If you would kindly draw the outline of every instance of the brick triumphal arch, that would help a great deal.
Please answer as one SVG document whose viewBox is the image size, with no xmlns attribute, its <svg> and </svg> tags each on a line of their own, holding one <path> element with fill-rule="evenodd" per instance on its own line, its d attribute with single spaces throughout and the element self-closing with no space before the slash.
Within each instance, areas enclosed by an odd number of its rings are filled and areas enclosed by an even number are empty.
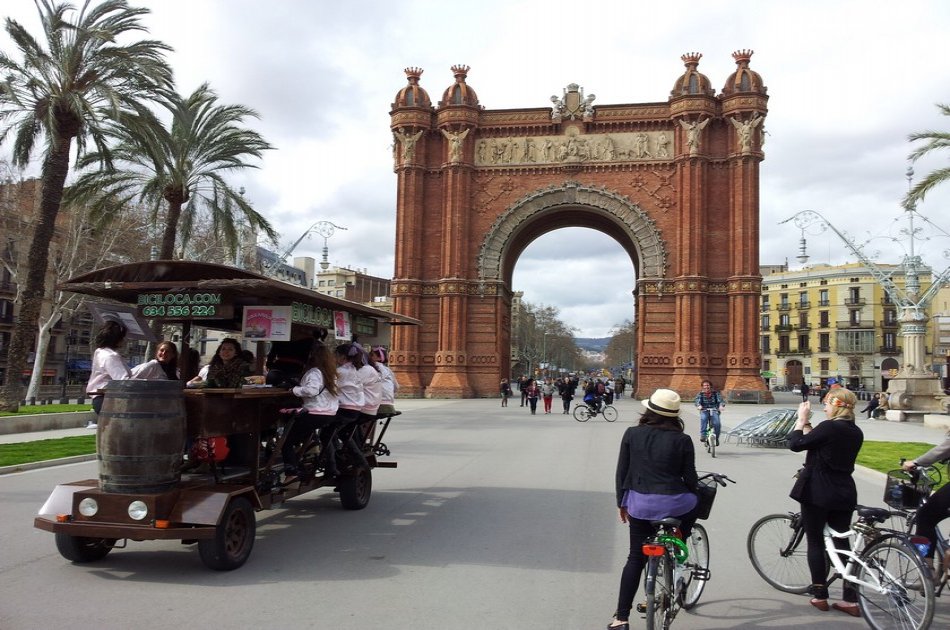
<svg viewBox="0 0 950 630">
<path fill-rule="evenodd" d="M 718 95 L 697 68 L 701 54 L 684 54 L 685 69 L 666 102 L 620 105 L 593 105 L 595 98 L 573 83 L 547 107 L 506 110 L 485 110 L 467 80 L 468 66 L 453 66 L 455 78 L 435 107 L 420 84 L 421 68 L 407 68 L 408 83 L 397 95 L 391 112 L 395 169 L 398 177 L 396 259 L 393 293 L 396 311 L 424 321 L 420 327 L 396 327 L 390 360 L 405 394 L 438 397 L 495 396 L 500 378 L 508 375 L 513 268 L 523 250 L 540 235 L 564 227 L 589 227 L 610 235 L 627 251 L 636 272 L 629 285 L 635 290 L 638 339 L 638 392 L 669 386 L 685 394 L 697 392 L 702 378 L 710 378 L 733 398 L 758 399 L 768 397 L 761 378 L 758 346 L 759 262 L 759 164 L 762 160 L 767 96 L 760 76 L 749 68 L 752 51 L 733 53 L 737 66 Z"/>
</svg>

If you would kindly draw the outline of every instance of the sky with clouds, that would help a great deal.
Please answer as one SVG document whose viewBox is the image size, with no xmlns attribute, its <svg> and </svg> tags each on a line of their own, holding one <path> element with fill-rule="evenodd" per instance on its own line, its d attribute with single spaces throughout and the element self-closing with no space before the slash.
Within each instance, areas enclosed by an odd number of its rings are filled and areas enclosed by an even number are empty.
<svg viewBox="0 0 950 630">
<path fill-rule="evenodd" d="M 170 56 L 180 92 L 189 93 L 207 80 L 223 102 L 245 104 L 261 113 L 255 126 L 277 149 L 266 154 L 258 170 L 239 175 L 234 182 L 279 231 L 286 247 L 317 221 L 327 220 L 348 228 L 329 239 L 330 263 L 366 269 L 371 274 L 388 277 L 393 273 L 396 177 L 393 173 L 389 111 L 395 94 L 406 83 L 403 67 L 418 66 L 425 70 L 421 83 L 435 102 L 453 81 L 452 64 L 470 65 L 468 80 L 486 109 L 550 106 L 549 98 L 574 81 L 598 97 L 594 105 L 665 101 L 683 69 L 682 53 L 702 52 L 699 68 L 719 91 L 734 67 L 733 50 L 754 49 L 751 67 L 762 75 L 770 96 L 764 161 L 761 165 L 761 263 L 797 265 L 799 230 L 779 222 L 802 210 L 816 210 L 857 239 L 899 236 L 900 199 L 905 189 L 909 132 L 950 129 L 934 103 L 950 103 L 946 32 L 950 26 L 950 4 L 944 0 L 832 0 L 682 1 L 666 5 L 636 0 L 539 1 L 491 0 L 469 3 L 428 0 L 130 0 L 153 11 L 143 19 L 151 35 L 176 49 Z M 580 336 L 606 336 L 614 326 L 633 317 L 634 265 L 613 239 L 600 233 L 575 227 L 550 233 L 530 244 L 517 263 L 513 284 L 531 302 L 556 306 Z M 852 260 L 835 236 L 812 229 L 807 235 L 811 262 L 839 263 Z M 950 186 L 932 193 L 918 210 L 950 232 Z M 11 0 L 0 11 L 38 32 L 35 6 L 30 0 Z M 927 261 L 942 271 L 950 239 L 941 235 L 918 245 Z M 904 251 L 888 238 L 878 238 L 868 248 L 883 262 L 898 262 Z M 322 239 L 314 234 L 293 253 L 321 258 Z M 946 166 L 946 155 L 918 162 L 918 174 Z M 14 52 L 4 32 L 0 48 Z"/>
</svg>

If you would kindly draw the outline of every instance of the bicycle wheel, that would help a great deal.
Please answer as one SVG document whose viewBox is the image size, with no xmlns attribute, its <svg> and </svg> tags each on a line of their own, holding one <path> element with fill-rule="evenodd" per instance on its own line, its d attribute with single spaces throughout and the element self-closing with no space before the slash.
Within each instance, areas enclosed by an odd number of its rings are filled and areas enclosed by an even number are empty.
<svg viewBox="0 0 950 630">
<path fill-rule="evenodd" d="M 590 417 L 588 413 L 587 405 L 577 405 L 573 412 L 573 416 L 576 421 L 581 422 L 587 422 Z"/>
<path fill-rule="evenodd" d="M 603 408 L 602 413 L 604 417 L 607 422 L 613 422 L 618 419 L 619 415 L 615 407 L 607 405 Z"/>
<path fill-rule="evenodd" d="M 668 630 L 673 603 L 672 580 L 672 559 L 667 553 L 663 555 L 650 557 L 648 562 L 645 585 L 646 599 L 646 630 Z"/>
<path fill-rule="evenodd" d="M 856 584 L 862 613 L 869 625 L 876 630 L 895 628 L 903 630 L 921 630 L 929 628 L 934 614 L 934 595 L 933 584 L 916 550 L 900 541 L 892 538 L 872 544 L 860 556 L 866 566 L 858 566 L 857 579 L 879 587 Z"/>
<path fill-rule="evenodd" d="M 684 609 L 691 609 L 696 605 L 703 591 L 709 576 L 709 561 L 710 551 L 708 535 L 704 527 L 698 523 L 693 526 L 690 537 L 686 541 L 689 554 L 684 575 L 685 583 L 681 594 L 682 598 L 681 604 Z"/>
<path fill-rule="evenodd" d="M 799 515 L 773 514 L 760 519 L 751 527 L 747 540 L 747 553 L 757 573 L 769 584 L 780 591 L 799 594 L 807 592 L 811 582 L 807 561 L 807 548 L 804 540 L 804 532 L 799 526 Z"/>
<path fill-rule="evenodd" d="M 714 432 L 710 431 L 707 438 L 708 451 L 713 458 L 717 457 L 716 456 L 716 438 Z"/>
</svg>

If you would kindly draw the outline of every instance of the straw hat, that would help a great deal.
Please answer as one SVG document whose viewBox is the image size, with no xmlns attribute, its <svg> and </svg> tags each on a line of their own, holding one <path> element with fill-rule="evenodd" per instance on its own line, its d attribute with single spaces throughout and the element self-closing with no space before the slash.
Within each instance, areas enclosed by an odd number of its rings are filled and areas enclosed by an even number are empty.
<svg viewBox="0 0 950 630">
<path fill-rule="evenodd" d="M 672 390 L 666 389 L 658 389 L 649 398 L 641 402 L 648 409 L 660 415 L 671 417 L 678 417 L 681 401 L 679 394 Z"/>
</svg>

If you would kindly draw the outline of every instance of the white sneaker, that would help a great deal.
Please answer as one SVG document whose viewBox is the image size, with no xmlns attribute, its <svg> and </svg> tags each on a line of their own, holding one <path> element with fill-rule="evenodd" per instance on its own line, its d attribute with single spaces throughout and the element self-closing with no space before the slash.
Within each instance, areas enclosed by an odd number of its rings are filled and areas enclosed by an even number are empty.
<svg viewBox="0 0 950 630">
<path fill-rule="evenodd" d="M 97 429 L 97 423 L 95 422 L 90 421 L 86 426 L 85 428 L 88 429 Z"/>
</svg>

